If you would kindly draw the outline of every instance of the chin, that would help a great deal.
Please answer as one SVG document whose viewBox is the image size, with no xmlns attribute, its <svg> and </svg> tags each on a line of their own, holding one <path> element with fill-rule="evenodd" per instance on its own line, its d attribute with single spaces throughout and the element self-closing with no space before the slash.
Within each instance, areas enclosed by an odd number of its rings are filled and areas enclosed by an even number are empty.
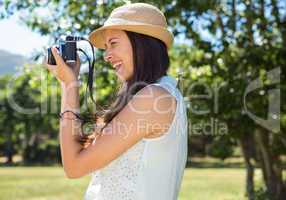
<svg viewBox="0 0 286 200">
<path fill-rule="evenodd" d="M 126 81 L 130 80 L 132 77 L 133 76 L 128 76 L 122 75 L 118 74 L 120 75 L 117 74 L 118 79 L 123 82 Z"/>
</svg>

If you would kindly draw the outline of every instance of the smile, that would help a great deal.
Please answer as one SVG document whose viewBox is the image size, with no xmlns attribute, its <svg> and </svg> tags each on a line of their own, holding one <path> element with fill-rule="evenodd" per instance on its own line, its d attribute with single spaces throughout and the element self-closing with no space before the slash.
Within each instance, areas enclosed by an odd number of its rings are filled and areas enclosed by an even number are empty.
<svg viewBox="0 0 286 200">
<path fill-rule="evenodd" d="M 113 67 L 117 73 L 121 68 L 122 66 L 122 62 L 119 62 L 115 64 L 114 63 Z"/>
</svg>

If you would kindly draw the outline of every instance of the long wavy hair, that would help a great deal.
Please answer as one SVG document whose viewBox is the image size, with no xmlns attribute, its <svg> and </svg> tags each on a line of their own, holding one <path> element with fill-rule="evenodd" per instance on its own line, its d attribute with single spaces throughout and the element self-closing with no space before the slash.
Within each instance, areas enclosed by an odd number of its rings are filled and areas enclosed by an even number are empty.
<svg viewBox="0 0 286 200">
<path fill-rule="evenodd" d="M 96 119 L 100 119 L 104 124 L 100 131 L 101 132 L 112 120 L 126 105 L 129 101 L 138 91 L 144 87 L 149 84 L 155 83 L 158 79 L 167 74 L 169 67 L 169 58 L 167 48 L 164 42 L 156 38 L 142 34 L 128 31 L 125 31 L 132 45 L 133 57 L 134 68 L 132 77 L 128 80 L 122 82 L 115 97 L 115 101 L 111 104 L 107 110 L 101 110 L 96 112 Z"/>
</svg>

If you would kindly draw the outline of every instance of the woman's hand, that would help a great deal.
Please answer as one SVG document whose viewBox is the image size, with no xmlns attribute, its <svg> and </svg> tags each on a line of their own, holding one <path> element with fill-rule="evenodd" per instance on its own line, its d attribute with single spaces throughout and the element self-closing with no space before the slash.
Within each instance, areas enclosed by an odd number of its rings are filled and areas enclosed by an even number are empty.
<svg viewBox="0 0 286 200">
<path fill-rule="evenodd" d="M 78 54 L 77 55 L 77 60 L 75 65 L 73 66 L 68 66 L 64 61 L 60 55 L 58 51 L 55 47 L 52 47 L 51 50 L 56 62 L 56 65 L 51 65 L 47 64 L 47 61 L 45 64 L 46 68 L 57 78 L 60 83 L 66 85 L 66 86 L 76 82 L 78 81 L 78 77 L 80 69 L 80 60 Z"/>
</svg>

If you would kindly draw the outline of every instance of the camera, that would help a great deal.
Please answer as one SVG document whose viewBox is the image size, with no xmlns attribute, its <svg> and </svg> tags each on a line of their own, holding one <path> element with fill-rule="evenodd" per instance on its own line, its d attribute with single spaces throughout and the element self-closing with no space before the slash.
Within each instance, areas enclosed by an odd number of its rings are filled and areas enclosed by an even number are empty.
<svg viewBox="0 0 286 200">
<path fill-rule="evenodd" d="M 95 55 L 94 48 L 91 42 L 87 39 L 83 37 L 77 36 L 66 36 L 65 40 L 61 39 L 57 40 L 59 41 L 59 45 L 55 47 L 58 49 L 60 55 L 66 64 L 70 66 L 71 67 L 75 66 L 77 59 L 77 51 L 78 51 L 83 54 L 86 58 L 88 63 L 88 75 L 87 88 L 89 88 L 90 95 L 93 102 L 95 102 L 92 95 L 93 79 L 94 70 L 95 64 Z M 77 42 L 79 41 L 83 41 L 88 42 L 91 48 L 92 54 L 92 60 L 88 55 L 83 49 L 79 48 L 77 48 Z M 54 65 L 56 65 L 56 62 L 51 50 L 50 46 L 47 50 L 47 64 Z"/>
<path fill-rule="evenodd" d="M 77 49 L 77 45 L 76 42 L 82 39 L 80 38 L 82 37 L 70 36 L 66 36 L 65 40 L 60 39 L 59 42 L 59 46 L 56 46 L 56 47 L 59 51 L 59 53 L 63 59 L 66 64 L 70 65 L 74 65 L 76 62 L 77 57 L 76 53 Z M 56 62 L 51 50 L 51 47 L 49 47 L 48 50 L 48 64 L 52 65 L 56 65 Z"/>
</svg>

